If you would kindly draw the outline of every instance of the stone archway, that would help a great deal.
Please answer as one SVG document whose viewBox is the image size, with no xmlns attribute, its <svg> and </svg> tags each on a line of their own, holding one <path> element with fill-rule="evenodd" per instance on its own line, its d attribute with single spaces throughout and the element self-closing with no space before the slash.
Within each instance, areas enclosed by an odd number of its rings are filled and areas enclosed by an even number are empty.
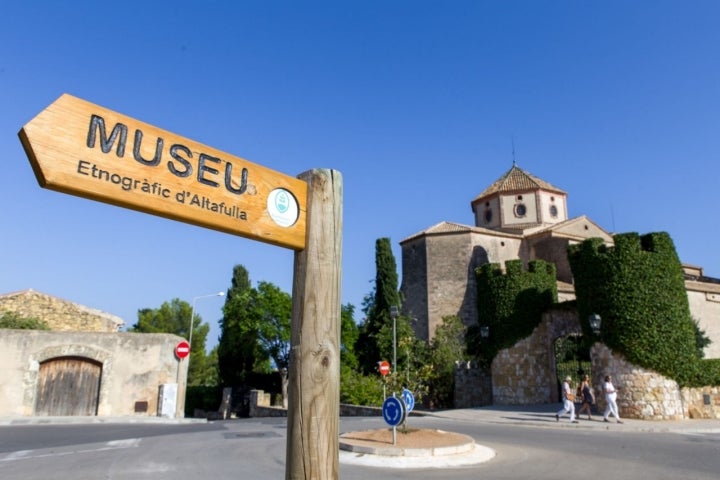
<svg viewBox="0 0 720 480">
<path fill-rule="evenodd" d="M 580 383 L 583 375 L 588 374 L 592 379 L 592 365 L 590 351 L 590 347 L 586 344 L 584 336 L 573 333 L 554 340 L 554 352 L 556 368 L 556 383 L 558 391 L 558 397 L 560 397 L 561 384 L 566 376 L 570 376 L 573 380 L 573 387 L 577 387 Z"/>
<path fill-rule="evenodd" d="M 555 307 L 542 314 L 542 319 L 531 335 L 520 341 L 513 346 L 498 353 L 492 364 L 493 403 L 499 405 L 523 405 L 541 403 L 554 403 L 559 401 L 559 393 L 557 387 L 557 367 L 555 355 L 555 342 L 558 338 L 583 334 L 576 309 L 560 308 Z"/>
</svg>

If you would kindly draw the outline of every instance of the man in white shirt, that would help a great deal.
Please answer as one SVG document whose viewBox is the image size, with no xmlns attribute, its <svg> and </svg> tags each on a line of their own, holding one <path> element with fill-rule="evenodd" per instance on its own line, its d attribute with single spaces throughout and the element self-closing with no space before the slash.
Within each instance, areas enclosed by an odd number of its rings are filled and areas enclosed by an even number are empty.
<svg viewBox="0 0 720 480">
<path fill-rule="evenodd" d="M 612 383 L 612 377 L 609 375 L 605 377 L 605 382 L 603 385 L 603 390 L 605 394 L 605 398 L 607 406 L 604 412 L 603 419 L 604 422 L 609 422 L 608 418 L 611 412 L 618 422 L 616 423 L 623 423 L 619 417 L 618 409 L 616 401 L 617 395 L 616 389 Z"/>
<path fill-rule="evenodd" d="M 570 384 L 572 380 L 568 375 L 562 385 L 563 408 L 557 412 L 556 417 L 556 421 L 559 421 L 560 417 L 564 416 L 566 413 L 570 413 L 570 419 L 571 423 L 579 423 L 575 418 L 574 395 L 572 390 Z"/>
</svg>

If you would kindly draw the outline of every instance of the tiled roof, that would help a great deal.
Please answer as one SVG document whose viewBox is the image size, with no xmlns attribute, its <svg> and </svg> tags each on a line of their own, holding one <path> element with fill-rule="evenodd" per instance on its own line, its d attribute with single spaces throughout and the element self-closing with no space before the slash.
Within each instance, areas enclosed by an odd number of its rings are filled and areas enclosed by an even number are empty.
<svg viewBox="0 0 720 480">
<path fill-rule="evenodd" d="M 428 228 L 420 232 L 414 234 L 400 241 L 401 244 L 422 236 L 444 234 L 460 233 L 469 232 L 509 238 L 522 238 L 522 235 L 510 232 L 505 232 L 477 227 L 464 225 L 451 222 L 443 221 Z"/>
<path fill-rule="evenodd" d="M 566 192 L 539 178 L 525 171 L 513 164 L 512 168 L 504 174 L 495 182 L 478 196 L 475 200 L 486 197 L 493 194 L 504 192 L 513 192 L 540 189 L 565 194 Z"/>
</svg>

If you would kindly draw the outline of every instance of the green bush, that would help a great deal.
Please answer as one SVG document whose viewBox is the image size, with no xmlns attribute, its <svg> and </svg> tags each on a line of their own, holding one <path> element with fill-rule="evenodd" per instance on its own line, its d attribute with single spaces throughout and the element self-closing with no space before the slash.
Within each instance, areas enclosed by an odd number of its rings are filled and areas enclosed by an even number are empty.
<svg viewBox="0 0 720 480">
<path fill-rule="evenodd" d="M 0 318 L 0 328 L 13 329 L 24 329 L 45 330 L 49 330 L 49 327 L 45 321 L 31 317 L 23 317 L 16 313 L 12 312 L 5 312 Z"/>
<path fill-rule="evenodd" d="M 383 383 L 384 379 L 378 374 L 365 375 L 348 367 L 344 366 L 341 369 L 340 396 L 340 402 L 345 404 L 371 406 L 381 406 L 383 401 Z"/>
</svg>

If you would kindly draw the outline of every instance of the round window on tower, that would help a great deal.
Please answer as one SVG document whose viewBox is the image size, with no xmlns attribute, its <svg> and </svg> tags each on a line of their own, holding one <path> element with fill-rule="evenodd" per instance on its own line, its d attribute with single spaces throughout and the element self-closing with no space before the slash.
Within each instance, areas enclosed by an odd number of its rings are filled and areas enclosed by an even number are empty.
<svg viewBox="0 0 720 480">
<path fill-rule="evenodd" d="M 516 217 L 523 217 L 526 215 L 527 211 L 526 206 L 521 203 L 517 203 L 514 208 L 514 212 Z"/>
</svg>

